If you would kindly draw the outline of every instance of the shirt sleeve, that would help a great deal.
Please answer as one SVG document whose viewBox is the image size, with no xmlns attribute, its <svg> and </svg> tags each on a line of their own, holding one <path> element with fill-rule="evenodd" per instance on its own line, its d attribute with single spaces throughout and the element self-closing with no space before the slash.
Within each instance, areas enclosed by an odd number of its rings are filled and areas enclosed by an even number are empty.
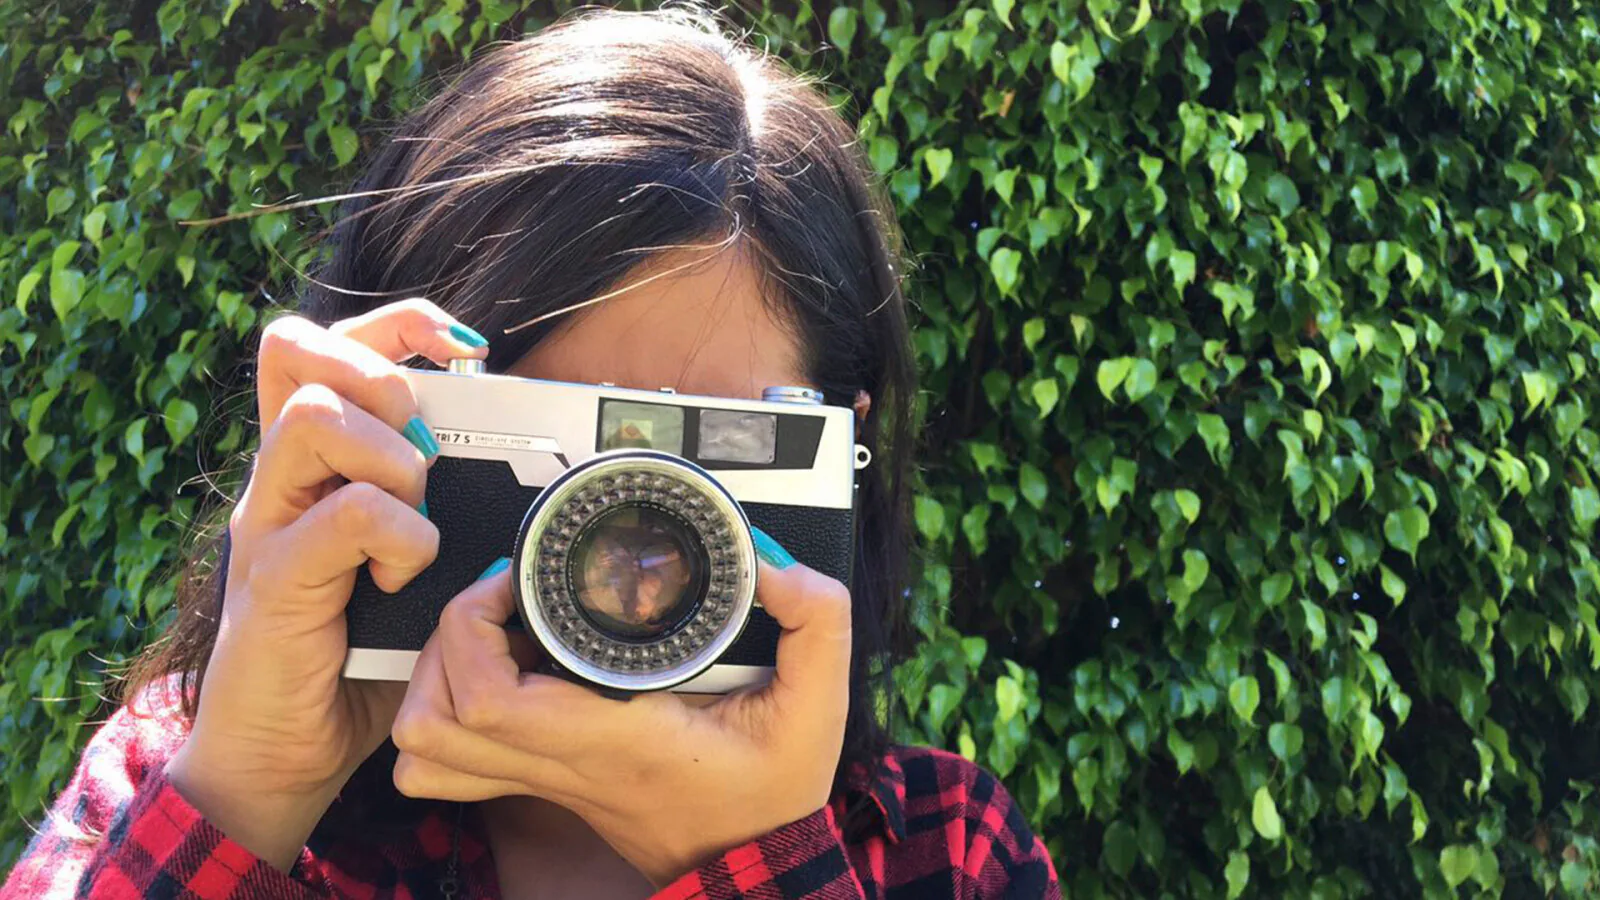
<svg viewBox="0 0 1600 900">
<path fill-rule="evenodd" d="M 715 860 L 683 876 L 654 896 L 653 900 L 740 900 L 751 896 L 779 900 L 865 900 L 865 893 L 848 860 L 831 805 L 747 844 L 729 850 Z"/>
<path fill-rule="evenodd" d="M 173 713 L 135 711 L 121 707 L 90 741 L 67 788 L 58 797 L 35 836 L 0 889 L 0 900 L 87 897 L 99 898 L 194 897 L 209 900 L 241 898 L 318 898 L 332 895 L 305 855 L 294 869 L 306 877 L 292 877 L 276 869 L 221 833 L 168 783 L 163 767 L 182 740 L 182 725 Z"/>
<path fill-rule="evenodd" d="M 962 836 L 951 843 L 952 861 L 960 860 L 955 872 L 956 896 L 968 900 L 1061 900 L 1062 894 L 1057 873 L 1046 847 L 1029 826 L 1026 817 L 998 779 L 986 771 L 962 762 L 963 790 L 959 792 L 959 810 L 952 808 L 950 820 L 962 823 L 962 827 L 951 832 Z"/>
</svg>

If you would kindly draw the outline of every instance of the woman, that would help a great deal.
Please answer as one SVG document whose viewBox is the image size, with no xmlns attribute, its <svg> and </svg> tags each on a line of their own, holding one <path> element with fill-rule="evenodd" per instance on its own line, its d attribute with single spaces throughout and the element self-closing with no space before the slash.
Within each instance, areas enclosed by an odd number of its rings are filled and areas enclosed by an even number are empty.
<svg viewBox="0 0 1600 900">
<path fill-rule="evenodd" d="M 349 200 L 299 315 L 275 320 L 261 339 L 257 384 L 262 441 L 249 484 L 232 509 L 221 565 L 184 592 L 172 632 L 141 661 L 122 708 L 92 741 L 73 780 L 7 883 L 4 896 L 319 897 L 1059 897 L 1050 858 L 995 779 L 950 753 L 889 746 L 877 715 L 902 581 L 912 373 L 890 214 L 872 189 L 852 131 L 813 88 L 687 14 L 589 14 L 489 54 L 400 127 Z M 757 398 L 765 385 L 808 385 L 854 410 L 876 461 L 859 474 L 856 576 L 850 589 L 797 564 L 775 543 L 762 547 L 758 599 L 784 628 L 773 684 L 702 705 L 660 693 L 621 703 L 569 682 L 527 673 L 506 629 L 513 602 L 503 560 L 449 604 L 408 685 L 343 680 L 344 607 L 361 564 L 384 590 L 397 590 L 434 560 L 438 538 L 422 503 L 428 463 L 438 451 L 397 364 L 481 356 L 492 372 L 719 396 Z"/>
</svg>

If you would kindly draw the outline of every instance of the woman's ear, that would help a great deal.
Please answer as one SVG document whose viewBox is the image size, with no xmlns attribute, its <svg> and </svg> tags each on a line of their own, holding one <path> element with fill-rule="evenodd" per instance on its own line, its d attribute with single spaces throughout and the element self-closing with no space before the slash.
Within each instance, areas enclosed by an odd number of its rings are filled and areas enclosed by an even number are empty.
<svg viewBox="0 0 1600 900">
<path fill-rule="evenodd" d="M 858 390 L 854 398 L 853 407 L 857 421 L 858 426 L 864 425 L 867 417 L 871 409 L 872 399 L 870 395 L 864 390 Z"/>
</svg>

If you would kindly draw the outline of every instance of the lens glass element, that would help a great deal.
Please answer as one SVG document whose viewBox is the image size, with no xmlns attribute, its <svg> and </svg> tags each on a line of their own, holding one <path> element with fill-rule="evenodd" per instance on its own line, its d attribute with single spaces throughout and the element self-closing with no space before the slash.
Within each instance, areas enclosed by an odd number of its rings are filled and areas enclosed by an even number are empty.
<svg viewBox="0 0 1600 900">
<path fill-rule="evenodd" d="M 651 504 L 633 503 L 612 508 L 596 516 L 575 540 L 568 558 L 568 577 L 581 612 L 602 632 L 618 640 L 634 642 L 655 640 L 668 634 L 691 616 L 704 594 L 708 565 L 706 552 L 695 530 L 676 515 Z"/>
</svg>

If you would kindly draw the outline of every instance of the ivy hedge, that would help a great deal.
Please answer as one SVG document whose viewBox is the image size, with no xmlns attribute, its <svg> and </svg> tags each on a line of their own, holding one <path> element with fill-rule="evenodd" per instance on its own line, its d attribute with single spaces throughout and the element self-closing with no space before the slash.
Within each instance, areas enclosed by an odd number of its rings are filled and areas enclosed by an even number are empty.
<svg viewBox="0 0 1600 900">
<path fill-rule="evenodd" d="M 895 196 L 916 261 L 917 349 L 926 380 L 925 484 L 914 510 L 928 552 L 915 596 L 921 647 L 899 674 L 901 735 L 959 750 L 1001 773 L 1049 841 L 1071 897 L 1593 896 L 1600 887 L 1600 664 L 1595 529 L 1600 296 L 1600 128 L 1600 21 L 1578 0 L 1068 0 L 748 2 L 728 14 L 800 68 L 824 76 L 860 116 L 863 144 Z M 0 330 L 1 458 L 0 865 L 14 859 L 97 718 L 107 669 L 154 635 L 211 473 L 250 447 L 240 399 L 253 329 L 311 259 L 329 207 L 193 228 L 179 222 L 339 190 L 398 115 L 474 51 L 550 20 L 567 7 L 505 0 L 0 2 Z"/>
</svg>

